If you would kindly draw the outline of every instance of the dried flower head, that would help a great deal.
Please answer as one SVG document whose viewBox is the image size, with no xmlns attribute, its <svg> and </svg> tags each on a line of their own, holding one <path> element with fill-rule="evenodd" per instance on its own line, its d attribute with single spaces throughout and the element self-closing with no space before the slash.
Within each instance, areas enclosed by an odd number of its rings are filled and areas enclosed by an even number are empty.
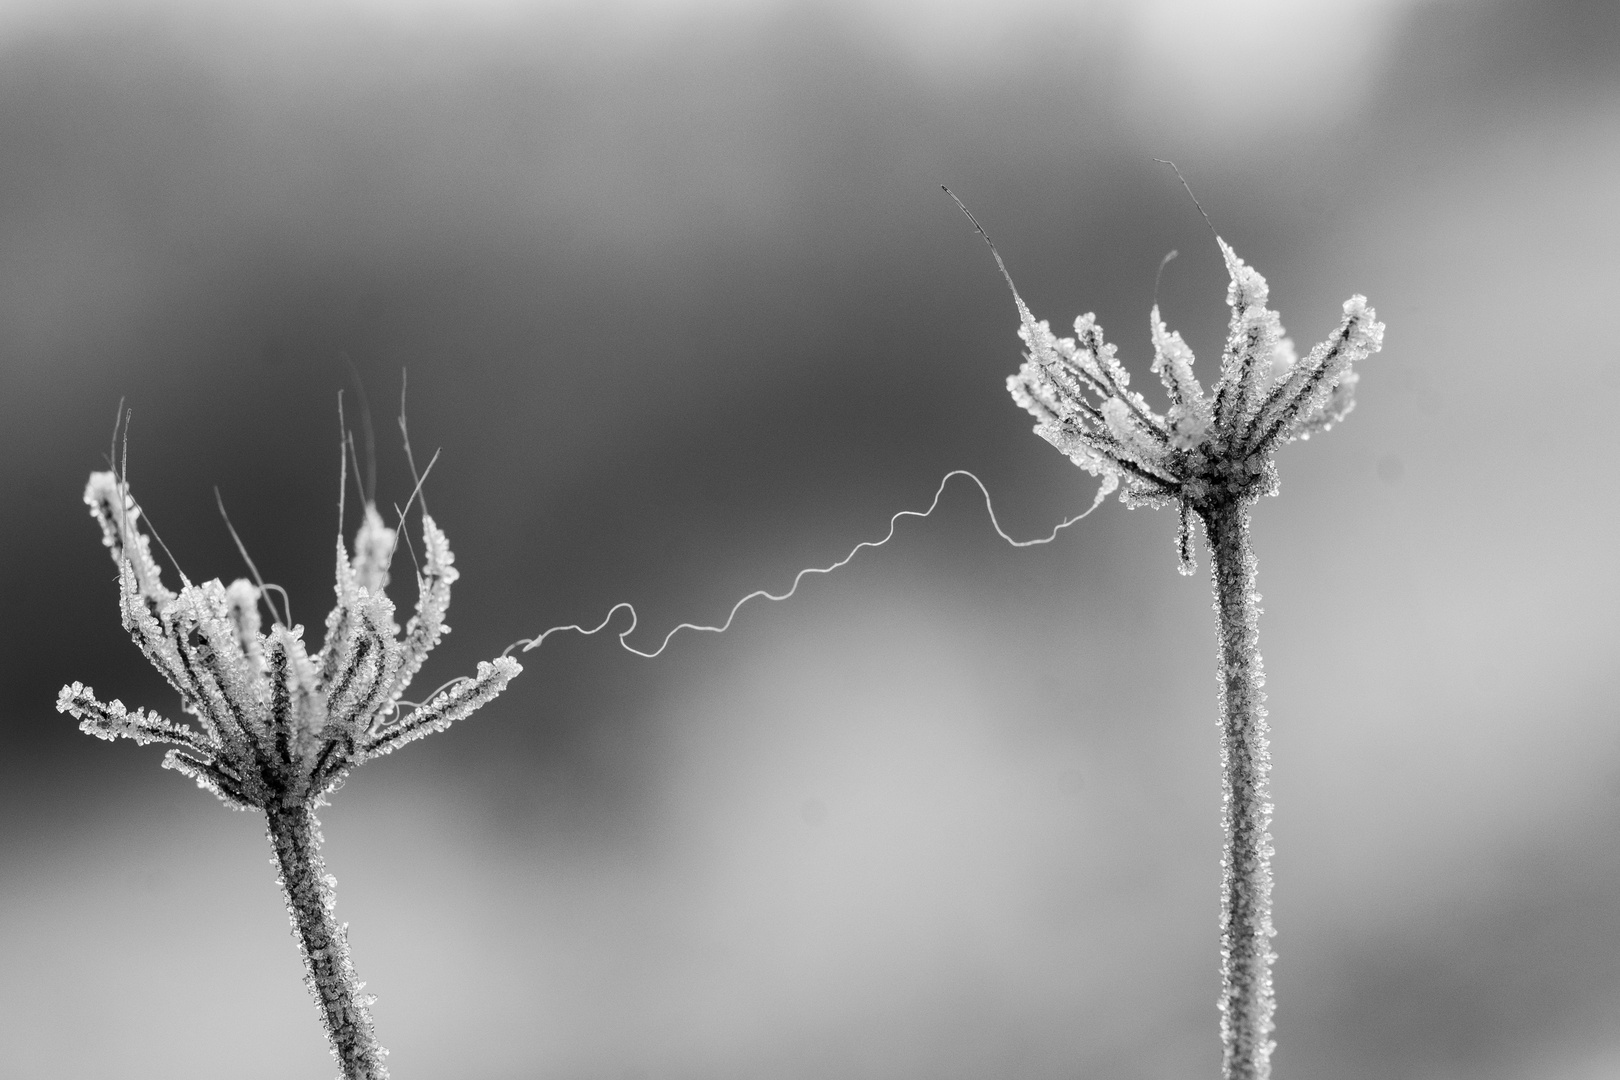
<svg viewBox="0 0 1620 1080">
<path fill-rule="evenodd" d="M 1219 379 L 1211 396 L 1206 394 L 1192 371 L 1194 356 L 1179 334 L 1167 329 L 1155 304 L 1150 326 L 1155 355 L 1152 368 L 1165 386 L 1170 405 L 1165 415 L 1154 412 L 1139 393 L 1128 390 L 1129 376 L 1091 313 L 1075 320 L 1075 336 L 1059 338 L 1015 295 L 1021 321 L 1019 334 L 1028 349 L 1023 366 L 1006 381 L 1014 400 L 1037 418 L 1034 431 L 1102 481 L 1099 500 L 1117 489 L 1126 505 L 1180 506 L 1182 519 L 1178 547 L 1182 572 L 1193 572 L 1191 518 L 1208 506 L 1275 493 L 1277 481 L 1273 458 L 1277 445 L 1327 430 L 1351 412 L 1357 376 L 1352 365 L 1380 349 L 1384 328 L 1363 296 L 1354 295 L 1343 306 L 1343 318 L 1335 332 L 1300 361 L 1276 314 L 1266 306 L 1269 292 L 1266 280 L 1217 237 L 1230 277 L 1226 300 L 1232 311 Z"/>
<path fill-rule="evenodd" d="M 1182 517 L 1177 546 L 1182 573 L 1193 572 L 1193 520 L 1201 521 L 1211 553 L 1217 630 L 1224 833 L 1221 914 L 1221 1028 L 1224 1080 L 1269 1080 L 1274 1038 L 1272 855 L 1268 728 L 1258 630 L 1257 564 L 1250 545 L 1250 509 L 1258 496 L 1277 492 L 1274 450 L 1283 442 L 1309 437 L 1343 419 L 1353 407 L 1354 364 L 1381 348 L 1384 328 L 1360 294 L 1345 302 L 1340 327 L 1301 362 L 1268 303 L 1268 283 L 1217 236 L 1230 278 L 1226 300 L 1232 312 L 1219 380 L 1208 396 L 1192 372 L 1193 355 L 1179 335 L 1167 330 L 1156 304 L 1151 313 L 1154 364 L 1170 400 L 1166 414 L 1155 413 L 1140 394 L 1128 389 L 1129 377 L 1090 313 L 1076 320 L 1074 338 L 1059 338 L 1029 311 L 984 229 L 967 213 L 990 247 L 1018 305 L 1026 362 L 1006 383 L 1015 401 L 1037 418 L 1036 432 L 1101 481 L 1094 507 L 1116 489 L 1126 505 L 1178 506 Z"/>
<path fill-rule="evenodd" d="M 336 604 L 327 619 L 325 640 L 318 656 L 307 655 L 300 626 L 287 626 L 278 615 L 268 633 L 261 629 L 263 588 L 243 579 L 226 586 L 216 579 L 195 586 L 183 577 L 178 594 L 165 587 L 127 485 L 111 471 L 92 473 L 84 497 L 119 570 L 121 619 L 138 646 L 178 692 L 196 727 L 99 699 L 78 681 L 62 689 L 57 708 L 79 719 L 82 730 L 99 737 L 171 744 L 163 764 L 190 777 L 234 808 L 263 810 L 311 994 L 345 1080 L 387 1080 L 386 1051 L 377 1041 L 364 989 L 350 960 L 345 926 L 334 919 L 334 880 L 325 870 L 314 809 L 354 766 L 464 718 L 499 694 L 522 667 L 507 655 L 478 665 L 476 676 L 456 679 L 404 714 L 402 694 L 449 627 L 443 622 L 457 574 L 446 538 L 425 511 L 416 611 L 401 633 L 385 590 L 397 534 L 368 501 L 351 556 L 337 537 Z"/>
<path fill-rule="evenodd" d="M 449 627 L 443 622 L 457 573 L 446 537 L 427 513 L 422 514 L 423 552 L 415 613 L 401 633 L 385 590 L 396 534 L 369 503 L 351 555 L 337 538 L 336 605 L 327 618 L 325 642 L 317 656 L 306 653 L 302 626 L 275 625 L 261 632 L 260 587 L 242 578 L 225 587 L 217 578 L 196 586 L 183 578 L 178 594 L 164 586 L 147 537 L 138 526 L 139 507 L 114 472 L 92 473 L 84 495 L 120 573 L 120 608 L 124 625 L 144 654 L 174 687 L 197 726 L 177 724 L 140 708 L 130 713 L 118 699 L 104 704 L 81 682 L 63 687 L 57 708 L 76 717 L 89 735 L 173 744 L 163 764 L 185 774 L 235 808 L 313 805 L 355 766 L 461 719 L 498 695 L 522 667 L 509 656 L 478 664 L 477 676 L 456 680 L 407 713 L 400 708 L 404 691 Z"/>
</svg>

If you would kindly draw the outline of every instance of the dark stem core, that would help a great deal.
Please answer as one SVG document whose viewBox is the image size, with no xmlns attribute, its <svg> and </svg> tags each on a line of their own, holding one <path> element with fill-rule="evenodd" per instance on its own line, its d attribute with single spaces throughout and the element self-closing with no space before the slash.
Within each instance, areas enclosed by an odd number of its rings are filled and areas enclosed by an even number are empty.
<svg viewBox="0 0 1620 1080">
<path fill-rule="evenodd" d="M 301 804 L 290 807 L 272 806 L 266 809 L 269 835 L 280 870 L 280 880 L 306 966 L 306 983 L 318 1005 L 332 1050 L 342 1067 L 344 1080 L 387 1080 L 388 1072 L 383 1062 L 386 1051 L 377 1043 L 366 1000 L 362 996 L 349 955 L 345 928 L 335 921 L 333 885 L 319 852 L 318 824 L 310 807 Z"/>
<path fill-rule="evenodd" d="M 1211 551 L 1217 621 L 1223 777 L 1224 874 L 1222 904 L 1222 998 L 1223 1076 L 1228 1080 L 1268 1080 L 1275 1002 L 1272 984 L 1271 855 L 1268 739 L 1258 636 L 1259 595 L 1255 592 L 1256 562 L 1249 546 L 1249 499 L 1240 499 L 1199 508 Z"/>
</svg>

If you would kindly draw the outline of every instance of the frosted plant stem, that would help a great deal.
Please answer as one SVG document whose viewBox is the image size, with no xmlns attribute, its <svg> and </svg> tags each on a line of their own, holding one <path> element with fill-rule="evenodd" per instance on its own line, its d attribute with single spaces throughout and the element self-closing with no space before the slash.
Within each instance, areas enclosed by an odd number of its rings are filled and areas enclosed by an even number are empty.
<svg viewBox="0 0 1620 1080">
<path fill-rule="evenodd" d="M 314 657 L 304 646 L 304 627 L 285 624 L 287 607 L 269 609 L 275 624 L 264 633 L 260 613 L 268 586 L 239 579 L 227 587 L 217 578 L 198 585 L 185 578 L 178 594 L 164 586 L 145 532 L 139 528 L 140 509 L 120 472 L 92 472 L 84 496 L 119 571 L 121 620 L 145 655 L 180 693 L 185 711 L 197 724 L 173 722 L 143 708 L 130 712 L 119 699 L 104 702 L 79 681 L 63 687 L 56 708 L 79 719 L 81 730 L 98 737 L 170 744 L 164 763 L 234 808 L 263 810 L 306 976 L 344 1080 L 387 1080 L 386 1052 L 376 1041 L 368 1005 L 349 958 L 345 927 L 334 920 L 334 880 L 325 872 L 315 811 L 355 767 L 460 721 L 495 698 L 522 669 L 506 655 L 478 665 L 476 675 L 451 680 L 419 704 L 407 706 L 403 693 L 448 629 L 444 622 L 457 572 L 446 535 L 424 511 L 415 612 L 402 629 L 386 589 L 399 531 L 389 527 L 368 498 L 352 552 L 341 536 L 336 539 L 336 605 L 326 619 L 326 638 Z"/>
<path fill-rule="evenodd" d="M 1091 313 L 1075 320 L 1075 337 L 1059 337 L 1025 305 L 996 254 L 1018 308 L 1026 360 L 1007 385 L 1014 401 L 1036 418 L 1035 432 L 1101 482 L 1099 499 L 1116 489 L 1127 506 L 1178 507 L 1181 519 L 1176 546 L 1182 574 L 1194 573 L 1193 516 L 1202 520 L 1212 554 L 1217 630 L 1223 777 L 1222 993 L 1220 1000 L 1224 1080 L 1269 1080 L 1275 1000 L 1272 985 L 1269 763 L 1257 621 L 1256 564 L 1249 546 L 1250 509 L 1257 498 L 1278 491 L 1275 451 L 1282 443 L 1310 438 L 1342 421 L 1354 406 L 1355 363 L 1381 350 L 1385 328 L 1363 295 L 1353 295 L 1342 307 L 1343 319 L 1332 335 L 1301 358 L 1270 308 L 1268 282 L 1217 235 L 1230 279 L 1227 296 L 1231 319 L 1217 384 L 1207 393 L 1193 371 L 1194 356 L 1180 335 L 1167 329 L 1155 304 L 1150 319 L 1154 364 L 1170 404 L 1164 416 L 1154 412 L 1139 392 L 1128 390 L 1129 376 Z"/>
<path fill-rule="evenodd" d="M 1224 1080 L 1269 1080 L 1275 1002 L 1272 975 L 1271 862 L 1269 759 L 1261 658 L 1258 648 L 1259 597 L 1255 590 L 1257 564 L 1249 545 L 1250 501 L 1242 497 L 1199 509 L 1212 554 L 1212 575 L 1218 621 L 1219 671 L 1222 735 L 1224 852 L 1222 910 L 1222 1010 L 1223 1070 Z"/>
<path fill-rule="evenodd" d="M 288 807 L 274 804 L 266 808 L 269 835 L 280 869 L 280 880 L 306 964 L 306 981 L 320 1010 L 331 1048 L 342 1068 L 343 1080 L 387 1080 L 388 1072 L 382 1061 L 386 1051 L 378 1044 L 367 1005 L 350 960 L 345 928 L 334 920 L 335 880 L 327 874 L 319 849 L 318 825 L 312 808 L 301 804 Z"/>
</svg>

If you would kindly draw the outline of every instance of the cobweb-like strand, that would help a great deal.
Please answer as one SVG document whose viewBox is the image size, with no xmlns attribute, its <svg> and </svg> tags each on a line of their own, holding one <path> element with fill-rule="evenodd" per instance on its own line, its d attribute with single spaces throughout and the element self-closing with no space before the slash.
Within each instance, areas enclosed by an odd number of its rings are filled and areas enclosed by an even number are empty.
<svg viewBox="0 0 1620 1080">
<path fill-rule="evenodd" d="M 515 649 L 526 652 L 539 647 L 553 634 L 570 631 L 590 637 L 607 629 L 619 612 L 629 611 L 630 625 L 616 635 L 621 646 L 630 653 L 648 659 L 656 658 L 666 650 L 674 637 L 682 631 L 722 634 L 732 626 L 744 604 L 757 599 L 773 602 L 785 601 L 795 595 L 806 576 L 830 574 L 848 564 L 864 549 L 882 547 L 894 538 L 899 520 L 906 517 L 927 518 L 938 508 L 945 489 L 952 479 L 959 476 L 972 481 L 980 490 L 992 526 L 999 537 L 1015 549 L 1048 544 L 1055 540 L 1061 531 L 1089 516 L 1115 488 L 1106 479 L 1089 509 L 1059 522 L 1046 536 L 1028 540 L 1016 540 L 1003 529 L 995 513 L 990 494 L 984 483 L 971 471 L 958 469 L 944 474 L 926 511 L 902 510 L 892 515 L 887 533 L 880 540 L 859 542 L 842 558 L 827 566 L 803 568 L 795 575 L 789 588 L 780 594 L 758 589 L 735 602 L 723 623 L 717 625 L 681 624 L 668 631 L 656 649 L 645 651 L 632 646 L 626 639 L 637 629 L 639 618 L 633 603 L 623 602 L 613 605 L 599 624 L 589 628 L 577 623 L 552 627 L 533 637 L 521 639 L 509 646 L 503 656 Z"/>
</svg>

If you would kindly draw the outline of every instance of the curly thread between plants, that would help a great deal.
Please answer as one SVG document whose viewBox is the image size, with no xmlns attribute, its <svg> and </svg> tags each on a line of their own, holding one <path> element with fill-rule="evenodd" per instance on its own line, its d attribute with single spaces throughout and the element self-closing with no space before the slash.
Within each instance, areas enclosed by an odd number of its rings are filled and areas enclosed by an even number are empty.
<svg viewBox="0 0 1620 1080">
<path fill-rule="evenodd" d="M 638 627 L 639 617 L 633 604 L 626 602 L 616 603 L 596 626 L 587 628 L 578 623 L 552 627 L 530 638 L 519 639 L 506 649 L 504 656 L 516 649 L 526 652 L 539 647 L 553 634 L 569 631 L 589 636 L 604 632 L 621 610 L 630 612 L 630 625 L 616 635 L 621 646 L 630 653 L 648 659 L 656 658 L 667 649 L 672 639 L 680 632 L 722 633 L 730 629 L 743 606 L 756 599 L 779 603 L 795 595 L 806 576 L 829 574 L 849 564 L 863 549 L 883 547 L 894 538 L 899 520 L 906 517 L 927 518 L 938 508 L 945 489 L 952 479 L 960 476 L 971 480 L 981 492 L 990 521 L 997 535 L 1012 547 L 1021 548 L 1048 544 L 1055 540 L 1061 531 L 1089 516 L 1100 504 L 1107 492 L 1102 492 L 1088 509 L 1059 523 L 1046 536 L 1028 540 L 1016 540 L 1003 529 L 996 515 L 989 492 L 982 480 L 969 470 L 956 469 L 944 474 L 928 508 L 922 511 L 903 510 L 892 515 L 887 533 L 880 540 L 859 542 L 842 558 L 827 566 L 800 569 L 785 592 L 773 594 L 767 590 L 755 590 L 734 603 L 724 621 L 717 625 L 681 624 L 667 632 L 657 648 L 647 652 L 633 646 L 626 640 Z"/>
</svg>

